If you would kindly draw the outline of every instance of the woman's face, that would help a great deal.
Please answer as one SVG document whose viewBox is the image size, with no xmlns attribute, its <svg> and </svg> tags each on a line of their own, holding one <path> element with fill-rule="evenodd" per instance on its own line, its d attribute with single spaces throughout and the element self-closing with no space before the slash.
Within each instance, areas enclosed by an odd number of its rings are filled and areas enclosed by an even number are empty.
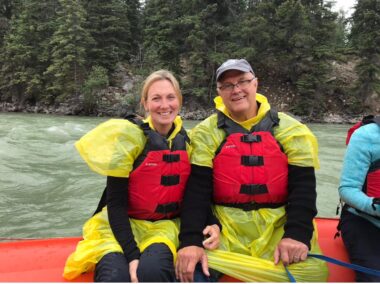
<svg viewBox="0 0 380 284">
<path fill-rule="evenodd" d="M 180 106 L 180 102 L 178 97 L 173 86 L 170 81 L 166 80 L 159 80 L 154 82 L 153 82 L 149 88 L 147 95 L 147 98 L 144 104 L 145 111 L 149 112 L 155 129 L 157 131 L 162 135 L 167 135 L 171 128 L 174 120 L 179 112 Z"/>
</svg>

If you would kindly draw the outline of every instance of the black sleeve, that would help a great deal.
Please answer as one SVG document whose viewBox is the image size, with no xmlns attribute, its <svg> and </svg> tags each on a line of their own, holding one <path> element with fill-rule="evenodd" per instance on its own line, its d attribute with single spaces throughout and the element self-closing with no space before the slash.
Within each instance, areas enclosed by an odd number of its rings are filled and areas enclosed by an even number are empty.
<svg viewBox="0 0 380 284">
<path fill-rule="evenodd" d="M 212 174 L 212 168 L 207 167 L 192 165 L 191 170 L 191 174 L 187 183 L 184 197 L 183 206 L 181 210 L 181 225 L 179 237 L 180 243 L 180 248 L 193 245 L 202 247 L 202 242 L 204 238 L 202 232 L 209 218 L 213 185 Z"/>
<path fill-rule="evenodd" d="M 221 232 L 222 230 L 222 226 L 219 220 L 213 213 L 211 206 L 209 208 L 209 213 L 207 219 L 206 225 L 212 225 L 216 224 L 219 228 Z"/>
<path fill-rule="evenodd" d="M 129 262 L 135 259 L 139 259 L 140 253 L 134 238 L 126 208 L 127 206 L 127 202 L 128 178 L 121 178 L 107 176 L 107 206 L 109 222 L 113 233 L 116 239 L 122 248 L 125 256 Z"/>
<path fill-rule="evenodd" d="M 291 238 L 306 244 L 310 249 L 310 242 L 313 232 L 313 218 L 317 215 L 316 200 L 317 195 L 316 190 L 316 181 L 314 167 L 304 167 L 289 165 L 288 182 L 288 188 L 289 192 L 288 205 L 286 206 L 287 220 L 283 230 L 285 230 L 283 238 Z"/>
</svg>

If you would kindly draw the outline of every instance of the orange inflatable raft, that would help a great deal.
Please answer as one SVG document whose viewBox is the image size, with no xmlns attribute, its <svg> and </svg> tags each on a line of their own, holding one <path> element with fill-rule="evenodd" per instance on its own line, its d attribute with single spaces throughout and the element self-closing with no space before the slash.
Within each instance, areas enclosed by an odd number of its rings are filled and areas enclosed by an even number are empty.
<svg viewBox="0 0 380 284">
<path fill-rule="evenodd" d="M 56 238 L 32 240 L 24 240 L 0 242 L 0 282 L 68 282 L 62 276 L 63 269 L 66 259 L 71 252 L 73 252 L 81 237 L 67 237 L 65 238 Z M 319 242 L 322 250 L 325 255 L 343 261 L 348 262 L 348 256 L 341 238 L 334 238 L 338 221 L 338 219 L 322 218 L 316 218 L 317 222 L 319 237 Z M 343 267 L 328 263 L 329 269 L 329 282 L 354 282 L 354 271 Z M 85 273 L 72 282 L 93 282 L 93 273 Z M 223 276 L 220 280 L 222 282 L 240 282 L 227 276 Z"/>
</svg>

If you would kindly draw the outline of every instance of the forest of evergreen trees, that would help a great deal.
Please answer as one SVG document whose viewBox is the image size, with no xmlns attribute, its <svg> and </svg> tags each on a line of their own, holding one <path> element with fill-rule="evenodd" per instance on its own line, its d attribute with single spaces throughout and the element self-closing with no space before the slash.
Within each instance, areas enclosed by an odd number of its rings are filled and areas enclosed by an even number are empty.
<svg viewBox="0 0 380 284">
<path fill-rule="evenodd" d="M 380 0 L 357 0 L 352 17 L 346 18 L 343 12 L 332 12 L 332 2 L 320 0 L 144 0 L 0 0 L 0 102 L 10 102 L 14 104 L 39 104 L 53 105 L 79 96 L 89 114 L 96 106 L 95 94 L 108 86 L 115 86 L 115 73 L 121 69 L 142 78 L 152 71 L 163 68 L 173 71 L 180 80 L 185 98 L 197 98 L 199 102 L 210 104 L 215 92 L 214 74 L 217 67 L 227 58 L 246 58 L 253 66 L 259 78 L 289 85 L 296 95 L 289 111 L 299 115 L 317 116 L 326 113 L 331 96 L 337 96 L 344 102 L 346 111 L 360 113 L 366 108 L 374 107 L 373 100 L 380 100 Z M 355 71 L 357 78 L 353 84 L 343 84 L 331 79 L 332 64 L 339 62 L 355 62 Z"/>
</svg>

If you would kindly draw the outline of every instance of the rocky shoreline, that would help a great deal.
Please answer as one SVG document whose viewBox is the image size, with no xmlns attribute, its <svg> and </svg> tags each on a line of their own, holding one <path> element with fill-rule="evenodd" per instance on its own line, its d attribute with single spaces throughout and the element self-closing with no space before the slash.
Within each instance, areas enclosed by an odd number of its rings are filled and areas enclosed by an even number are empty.
<svg viewBox="0 0 380 284">
<path fill-rule="evenodd" d="M 35 105 L 25 105 L 21 106 L 6 102 L 0 102 L 0 112 L 36 113 L 58 115 L 85 115 L 81 106 L 77 104 L 62 103 L 57 106 Z M 344 124 L 353 124 L 360 120 L 363 115 L 352 115 L 327 113 L 321 118 L 315 119 L 308 117 L 300 117 L 287 112 L 290 115 L 303 122 L 308 123 Z M 183 106 L 180 114 L 184 119 L 191 120 L 202 120 L 214 112 L 214 109 L 210 108 L 205 109 L 198 106 L 196 108 L 187 106 Z M 98 109 L 97 113 L 87 116 L 110 117 L 122 117 L 129 112 L 135 112 L 135 108 L 129 108 L 125 106 L 122 108 L 116 105 L 115 107 L 109 108 Z"/>
</svg>

